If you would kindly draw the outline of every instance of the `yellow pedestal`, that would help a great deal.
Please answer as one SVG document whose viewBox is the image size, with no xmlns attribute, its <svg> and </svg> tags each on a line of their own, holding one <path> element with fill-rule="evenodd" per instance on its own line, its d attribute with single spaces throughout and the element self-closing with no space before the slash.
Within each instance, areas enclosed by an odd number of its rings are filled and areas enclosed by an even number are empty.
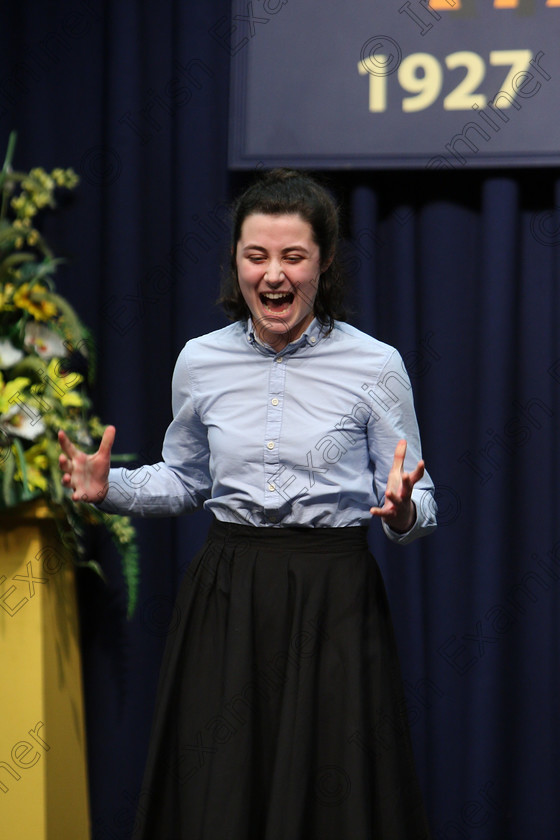
<svg viewBox="0 0 560 840">
<path fill-rule="evenodd" d="M 62 543 L 48 507 L 43 503 L 35 502 L 0 515 L 0 666 L 2 673 L 0 692 L 0 833 L 3 840 L 90 840 L 90 830 L 82 681 L 74 574 L 71 556 Z"/>
</svg>

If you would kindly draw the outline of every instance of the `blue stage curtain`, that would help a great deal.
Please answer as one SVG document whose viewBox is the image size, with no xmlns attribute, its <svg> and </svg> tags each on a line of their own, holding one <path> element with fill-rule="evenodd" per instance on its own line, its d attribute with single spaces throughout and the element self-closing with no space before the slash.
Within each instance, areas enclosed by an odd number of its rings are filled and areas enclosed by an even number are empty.
<svg viewBox="0 0 560 840">
<path fill-rule="evenodd" d="M 557 169 L 475 170 L 322 173 L 345 210 L 342 258 L 349 277 L 351 323 L 400 349 L 412 379 L 427 465 L 436 483 L 441 525 L 434 536 L 402 549 L 387 542 L 374 522 L 370 539 L 386 580 L 400 647 L 416 758 L 435 839 L 518 840 L 553 837 L 560 823 L 559 652 L 560 536 L 558 522 L 560 348 L 559 344 L 560 178 Z M 228 258 L 228 202 L 252 174 L 227 172 L 229 52 L 227 45 L 229 3 L 224 0 L 31 1 L 3 5 L 0 30 L 0 142 L 5 145 L 10 128 L 19 130 L 15 167 L 72 165 L 82 176 L 80 187 L 43 226 L 55 252 L 68 258 L 58 277 L 58 289 L 72 301 L 97 338 L 99 353 L 95 405 L 103 420 L 117 425 L 116 451 L 138 453 L 138 464 L 159 460 L 162 436 L 170 419 L 170 381 L 175 359 L 186 340 L 227 323 L 215 305 L 221 268 Z M 115 556 L 100 536 L 91 548 L 107 572 L 107 586 L 83 571 L 80 586 L 94 840 L 129 838 L 142 779 L 159 664 L 165 639 L 177 620 L 173 604 L 178 581 L 205 535 L 209 517 L 202 513 L 179 520 L 139 521 L 142 571 L 140 603 L 134 620 L 126 622 L 124 585 Z"/>
</svg>

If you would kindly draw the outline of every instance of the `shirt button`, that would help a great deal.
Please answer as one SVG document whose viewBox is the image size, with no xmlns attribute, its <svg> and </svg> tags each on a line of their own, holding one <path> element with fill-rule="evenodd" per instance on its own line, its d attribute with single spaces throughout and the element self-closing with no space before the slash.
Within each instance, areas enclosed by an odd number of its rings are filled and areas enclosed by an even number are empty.
<svg viewBox="0 0 560 840">
<path fill-rule="evenodd" d="M 270 450 L 274 449 L 275 444 L 274 443 L 273 441 L 269 441 L 267 444 L 267 448 Z"/>
<path fill-rule="evenodd" d="M 312 338 L 310 340 L 312 344 L 316 343 L 316 337 L 310 337 Z"/>
<path fill-rule="evenodd" d="M 283 361 L 283 357 L 279 356 L 280 357 L 277 357 L 276 361 L 277 363 L 281 363 Z"/>
<path fill-rule="evenodd" d="M 272 398 L 271 400 L 271 404 L 274 406 L 276 406 L 279 404 L 279 400 L 276 398 Z"/>
<path fill-rule="evenodd" d="M 268 484 L 268 490 L 270 491 L 274 491 L 275 489 L 275 485 L 273 484 Z"/>
</svg>

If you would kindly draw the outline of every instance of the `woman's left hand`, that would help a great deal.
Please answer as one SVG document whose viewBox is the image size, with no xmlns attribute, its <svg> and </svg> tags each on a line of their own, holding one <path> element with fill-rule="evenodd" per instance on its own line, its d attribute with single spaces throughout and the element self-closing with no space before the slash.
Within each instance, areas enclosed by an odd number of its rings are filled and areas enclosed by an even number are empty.
<svg viewBox="0 0 560 840">
<path fill-rule="evenodd" d="M 372 515 L 381 517 L 390 528 L 399 533 L 406 533 L 413 525 L 416 519 L 416 509 L 411 497 L 413 487 L 416 482 L 421 479 L 424 473 L 424 461 L 419 461 L 415 469 L 411 473 L 404 472 L 404 463 L 407 447 L 407 440 L 399 440 L 395 450 L 393 464 L 389 473 L 383 507 L 373 507 L 369 510 Z"/>
</svg>

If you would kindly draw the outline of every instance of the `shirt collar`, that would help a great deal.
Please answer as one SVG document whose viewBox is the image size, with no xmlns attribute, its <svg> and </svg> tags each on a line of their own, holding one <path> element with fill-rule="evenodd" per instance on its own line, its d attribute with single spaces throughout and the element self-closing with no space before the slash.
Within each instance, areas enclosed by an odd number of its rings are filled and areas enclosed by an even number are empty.
<svg viewBox="0 0 560 840">
<path fill-rule="evenodd" d="M 280 353 L 285 354 L 295 352 L 302 347 L 307 346 L 315 347 L 325 335 L 325 329 L 315 317 L 300 337 L 289 343 Z M 246 323 L 246 333 L 247 341 L 257 349 L 268 354 L 272 354 L 277 355 L 277 351 L 260 340 L 255 333 L 251 317 L 249 317 Z"/>
</svg>

